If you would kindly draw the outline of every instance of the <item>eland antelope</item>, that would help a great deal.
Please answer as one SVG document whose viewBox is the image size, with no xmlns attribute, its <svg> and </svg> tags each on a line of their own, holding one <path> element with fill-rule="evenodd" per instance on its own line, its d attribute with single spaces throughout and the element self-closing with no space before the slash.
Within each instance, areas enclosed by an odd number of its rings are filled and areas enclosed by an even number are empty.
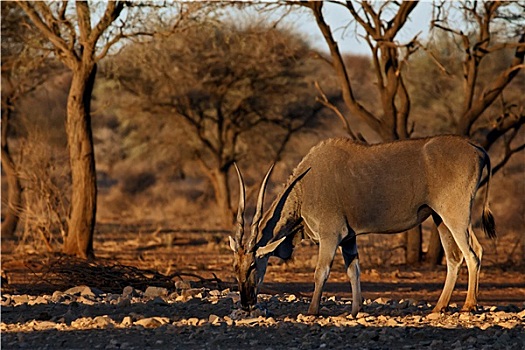
<svg viewBox="0 0 525 350">
<path fill-rule="evenodd" d="M 343 138 L 328 139 L 313 147 L 296 168 L 283 190 L 263 216 L 262 208 L 266 185 L 273 167 L 267 172 L 260 189 L 250 235 L 244 238 L 245 185 L 241 173 L 235 164 L 239 181 L 240 195 L 235 232 L 230 238 L 230 246 L 234 253 L 234 271 L 238 281 L 242 309 L 251 310 L 257 304 L 257 291 L 265 276 L 268 260 L 271 255 L 286 259 L 291 257 L 295 245 L 300 239 L 309 238 L 319 245 L 318 259 L 315 271 L 315 286 L 308 313 L 315 315 L 319 313 L 321 295 L 338 246 L 340 246 L 351 285 L 353 297 L 352 314 L 356 316 L 362 304 L 356 235 L 371 233 L 397 233 L 411 229 L 431 216 L 437 226 L 446 257 L 447 273 L 442 293 L 432 312 L 440 312 L 448 306 L 463 259 L 466 260 L 469 275 L 467 297 L 462 310 L 469 311 L 476 308 L 482 248 L 471 228 L 471 209 L 485 166 L 488 178 L 483 205 L 482 223 L 486 236 L 496 238 L 494 219 L 488 207 L 488 196 L 491 174 L 490 160 L 485 150 L 465 138 L 457 136 L 437 136 L 432 138 L 412 139 L 374 145 L 366 145 Z"/>
</svg>

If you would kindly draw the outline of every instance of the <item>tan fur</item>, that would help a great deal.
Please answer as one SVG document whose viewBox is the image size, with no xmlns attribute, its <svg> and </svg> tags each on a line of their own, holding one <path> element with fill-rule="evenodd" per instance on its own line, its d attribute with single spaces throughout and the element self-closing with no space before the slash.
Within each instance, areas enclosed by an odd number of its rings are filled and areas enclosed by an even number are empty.
<svg viewBox="0 0 525 350">
<path fill-rule="evenodd" d="M 448 273 L 444 289 L 434 311 L 439 311 L 448 305 L 460 262 L 465 258 L 469 271 L 469 287 L 464 308 L 469 310 L 475 307 L 477 300 L 477 288 L 482 248 L 469 231 L 472 202 L 478 188 L 484 167 L 491 171 L 489 158 L 484 150 L 467 139 L 456 136 L 440 136 L 429 138 L 407 140 L 369 146 L 343 138 L 328 139 L 313 147 L 296 168 L 283 191 L 273 203 L 261 222 L 257 233 L 256 246 L 260 252 L 286 256 L 293 250 L 292 239 L 275 244 L 277 240 L 300 232 L 319 244 L 319 257 L 315 275 L 315 290 L 308 313 L 317 314 L 323 286 L 327 278 L 337 247 L 341 245 L 352 287 L 354 299 L 353 313 L 358 313 L 361 303 L 356 235 L 367 233 L 391 233 L 402 232 L 418 225 L 431 214 L 436 218 L 447 259 Z M 487 233 L 495 237 L 494 225 L 488 207 L 488 184 L 485 199 L 483 221 L 488 226 Z M 266 265 L 260 266 L 258 280 L 263 280 Z M 256 265 L 267 264 L 267 258 L 256 259 Z M 304 177 L 297 182 L 299 175 Z"/>
</svg>

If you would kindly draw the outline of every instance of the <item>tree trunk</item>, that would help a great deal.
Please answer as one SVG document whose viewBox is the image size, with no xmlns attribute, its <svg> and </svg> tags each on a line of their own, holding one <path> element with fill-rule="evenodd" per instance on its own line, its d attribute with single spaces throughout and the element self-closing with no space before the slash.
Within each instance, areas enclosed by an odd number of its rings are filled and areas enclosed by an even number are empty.
<svg viewBox="0 0 525 350">
<path fill-rule="evenodd" d="M 209 176 L 213 186 L 217 205 L 218 205 L 222 224 L 226 227 L 230 227 L 232 223 L 233 217 L 233 213 L 230 201 L 230 188 L 227 175 L 227 170 L 221 169 L 213 169 L 207 172 Z"/>
<path fill-rule="evenodd" d="M 421 225 L 419 225 L 406 232 L 406 264 L 417 264 L 421 262 L 422 254 L 422 232 Z"/>
<path fill-rule="evenodd" d="M 3 238 L 12 238 L 15 234 L 19 219 L 19 212 L 21 197 L 21 187 L 14 162 L 10 154 L 7 139 L 10 108 L 9 102 L 6 102 L 7 106 L 2 111 L 1 140 L 1 166 L 6 175 L 8 188 L 7 203 L 7 208 L 4 220 L 1 225 L 1 233 Z"/>
<path fill-rule="evenodd" d="M 90 103 L 96 75 L 96 63 L 79 65 L 74 71 L 67 103 L 67 121 L 66 126 L 68 141 L 71 171 L 72 180 L 71 211 L 69 220 L 68 233 L 64 243 L 63 250 L 65 254 L 77 256 L 83 258 L 93 258 L 93 237 L 96 215 L 96 208 L 97 190 L 94 151 L 90 115 Z"/>
<path fill-rule="evenodd" d="M 428 250 L 425 259 L 425 264 L 433 266 L 441 264 L 442 258 L 443 260 L 444 252 L 440 240 L 439 233 L 436 225 L 432 223 Z"/>
</svg>

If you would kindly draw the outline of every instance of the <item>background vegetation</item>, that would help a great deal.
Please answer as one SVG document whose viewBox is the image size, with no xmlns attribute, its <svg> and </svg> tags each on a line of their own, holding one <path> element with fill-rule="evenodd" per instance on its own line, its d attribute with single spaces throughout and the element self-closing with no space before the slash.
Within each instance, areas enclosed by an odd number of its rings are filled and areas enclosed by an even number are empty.
<svg viewBox="0 0 525 350">
<path fill-rule="evenodd" d="M 79 256 L 91 256 L 89 243 L 79 251 L 66 249 L 69 236 L 80 231 L 74 222 L 74 193 L 79 186 L 71 169 L 79 169 L 72 159 L 73 129 L 70 101 L 76 75 L 95 80 L 87 107 L 77 111 L 92 134 L 96 180 L 88 194 L 95 190 L 95 224 L 85 232 L 95 232 L 108 224 L 129 224 L 173 230 L 230 230 L 237 197 L 236 180 L 231 168 L 235 160 L 245 172 L 248 186 L 248 203 L 253 203 L 257 186 L 270 163 L 277 162 L 266 201 L 271 201 L 294 167 L 313 145 L 329 136 L 349 136 L 375 142 L 456 132 L 471 137 L 489 149 L 496 172 L 491 187 L 491 202 L 501 239 L 495 243 L 481 241 L 486 250 L 499 254 L 492 259 L 496 264 L 525 262 L 525 165 L 523 124 L 525 120 L 523 19 L 513 15 L 524 8 L 514 2 L 518 9 L 466 2 L 457 5 L 457 13 L 464 13 L 467 28 L 457 28 L 443 19 L 450 9 L 437 2 L 434 29 L 428 39 L 399 43 L 392 28 L 402 28 L 412 10 L 405 5 L 398 7 L 392 2 L 376 8 L 365 3 L 346 5 L 350 22 L 365 27 L 372 56 L 344 55 L 324 24 L 320 2 L 304 6 L 271 4 L 280 11 L 303 11 L 312 22 L 317 22 L 332 50 L 329 54 L 311 49 L 303 33 L 294 30 L 268 6 L 259 10 L 260 21 L 232 19 L 225 15 L 240 5 L 175 3 L 166 8 L 147 3 L 128 8 L 120 3 L 113 4 L 125 14 L 114 13 L 97 40 L 91 43 L 92 55 L 86 56 L 91 72 L 84 71 L 81 13 L 106 13 L 89 3 L 61 8 L 58 4 L 27 4 L 23 9 L 11 2 L 2 3 L 2 239 L 8 237 L 8 217 L 20 218 L 12 233 L 25 250 L 55 252 L 60 250 Z M 362 254 L 375 258 L 363 259 L 368 264 L 401 263 L 408 262 L 406 239 L 400 235 L 375 235 L 361 238 Z M 35 26 L 31 11 L 38 12 L 57 37 L 64 39 L 63 48 Z M 420 253 L 430 251 L 432 226 L 424 224 Z M 490 102 L 486 100 L 495 89 L 501 90 Z M 484 105 L 475 116 L 472 111 L 479 104 Z"/>
</svg>

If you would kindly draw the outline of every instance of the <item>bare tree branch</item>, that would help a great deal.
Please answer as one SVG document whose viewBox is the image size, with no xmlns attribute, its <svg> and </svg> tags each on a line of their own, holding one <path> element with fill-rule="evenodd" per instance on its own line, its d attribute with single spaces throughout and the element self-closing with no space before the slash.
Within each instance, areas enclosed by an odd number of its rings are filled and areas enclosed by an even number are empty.
<svg viewBox="0 0 525 350">
<path fill-rule="evenodd" d="M 314 82 L 315 86 L 320 96 L 316 97 L 316 101 L 320 102 L 322 104 L 336 114 L 336 115 L 341 121 L 346 131 L 350 138 L 354 140 L 358 140 L 358 138 L 352 130 L 348 121 L 339 109 L 338 107 L 331 103 L 317 81 Z"/>
<path fill-rule="evenodd" d="M 109 1 L 103 16 L 101 18 L 95 27 L 94 27 L 89 36 L 89 40 L 95 42 L 99 39 L 102 34 L 119 16 L 123 9 L 125 5 L 125 1 Z"/>
<path fill-rule="evenodd" d="M 375 130 L 381 130 L 381 121 L 360 104 L 355 97 L 352 88 L 351 82 L 338 47 L 332 35 L 331 30 L 327 23 L 326 23 L 322 14 L 322 2 L 308 2 L 306 5 L 312 9 L 318 25 L 330 49 L 332 55 L 333 65 L 336 72 L 341 80 L 341 87 L 343 94 L 343 98 L 350 111 L 362 119 Z"/>
<path fill-rule="evenodd" d="M 508 68 L 504 71 L 485 88 L 478 98 L 464 114 L 459 125 L 459 132 L 463 134 L 468 134 L 473 124 L 501 93 L 517 74 L 523 66 L 525 55 L 525 33 L 523 33 L 520 38 L 519 43 L 523 45 L 517 47 L 515 53 L 514 57 Z"/>
<path fill-rule="evenodd" d="M 56 30 L 53 30 L 52 27 L 53 23 L 46 24 L 39 15 L 30 2 L 21 1 L 17 4 L 23 9 L 34 24 L 53 44 L 59 52 L 66 60 L 67 65 L 72 67 L 72 65 L 80 59 L 76 56 L 75 52 L 70 49 L 66 41 L 57 34 Z M 50 12 L 44 12 L 49 14 L 46 17 L 51 18 L 55 21 L 53 17 Z M 37 4 L 41 4 L 38 1 Z"/>
</svg>

